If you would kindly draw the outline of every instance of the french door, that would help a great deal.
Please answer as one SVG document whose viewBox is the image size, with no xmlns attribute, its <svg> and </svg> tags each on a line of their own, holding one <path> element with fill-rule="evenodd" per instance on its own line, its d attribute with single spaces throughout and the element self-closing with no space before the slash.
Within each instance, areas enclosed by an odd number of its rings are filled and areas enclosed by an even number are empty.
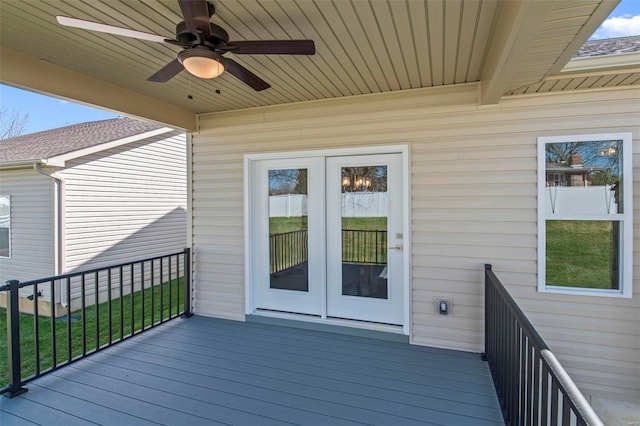
<svg viewBox="0 0 640 426">
<path fill-rule="evenodd" d="M 401 164 L 401 154 L 382 154 L 362 156 L 334 157 L 326 158 L 326 201 L 327 289 L 327 316 L 392 324 L 403 324 L 403 200 Z"/>
<path fill-rule="evenodd" d="M 250 283 L 253 287 L 253 308 L 260 310 L 305 314 L 325 318 L 335 318 L 401 325 L 404 317 L 403 225 L 404 215 L 402 154 L 386 154 L 343 156 L 319 156 L 295 158 L 255 160 L 251 162 L 250 230 Z"/>
<path fill-rule="evenodd" d="M 324 223 L 324 196 L 317 188 L 323 188 L 324 172 L 324 162 L 322 157 L 308 158 L 262 160 L 253 163 L 251 222 L 254 227 L 251 238 L 252 278 L 256 307 L 260 309 L 316 315 L 322 315 L 322 304 L 325 265 L 323 257 Z"/>
</svg>

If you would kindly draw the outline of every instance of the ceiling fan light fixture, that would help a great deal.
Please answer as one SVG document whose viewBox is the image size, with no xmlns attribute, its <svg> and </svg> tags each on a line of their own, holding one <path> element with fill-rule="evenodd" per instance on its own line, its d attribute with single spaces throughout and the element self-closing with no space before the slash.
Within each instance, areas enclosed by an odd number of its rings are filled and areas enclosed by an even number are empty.
<svg viewBox="0 0 640 426">
<path fill-rule="evenodd" d="M 213 51 L 206 48 L 192 48 L 181 51 L 178 55 L 178 59 L 187 71 L 198 78 L 209 79 L 216 78 L 224 72 L 224 65 L 219 61 L 220 55 Z"/>
</svg>

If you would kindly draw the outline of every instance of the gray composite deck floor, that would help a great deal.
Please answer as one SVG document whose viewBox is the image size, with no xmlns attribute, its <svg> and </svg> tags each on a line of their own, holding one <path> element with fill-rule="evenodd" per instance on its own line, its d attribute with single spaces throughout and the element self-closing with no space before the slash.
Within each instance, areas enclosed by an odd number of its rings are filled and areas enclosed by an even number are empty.
<svg viewBox="0 0 640 426">
<path fill-rule="evenodd" d="M 162 424 L 177 425 L 280 425 L 284 424 L 327 425 L 503 425 L 502 418 L 487 365 L 475 354 L 415 346 L 402 342 L 253 322 L 243 323 L 195 316 L 188 319 L 177 319 L 36 380 L 28 384 L 29 392 L 14 398 L 0 397 L 0 422 L 1 426 L 38 424 L 49 425 L 103 424 L 126 425 Z"/>
</svg>

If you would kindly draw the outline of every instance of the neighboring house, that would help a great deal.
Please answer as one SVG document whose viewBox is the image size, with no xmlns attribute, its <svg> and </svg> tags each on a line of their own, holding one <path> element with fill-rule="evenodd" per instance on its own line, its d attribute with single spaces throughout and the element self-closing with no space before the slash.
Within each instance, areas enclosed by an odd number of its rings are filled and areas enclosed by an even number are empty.
<svg viewBox="0 0 640 426">
<path fill-rule="evenodd" d="M 620 413 L 622 403 L 640 407 L 640 192 L 640 37 L 590 42 L 573 58 L 618 2 L 605 0 L 390 1 L 265 2 L 248 0 L 240 3 L 217 1 L 212 21 L 227 28 L 234 40 L 286 38 L 315 40 L 317 55 L 303 58 L 224 53 L 273 85 L 259 93 L 237 81 L 237 67 L 213 80 L 200 80 L 183 71 L 161 86 L 146 80 L 165 64 L 176 67 L 175 49 L 154 43 L 60 27 L 52 17 L 59 14 L 108 23 L 125 22 L 128 28 L 172 35 L 173 25 L 184 20 L 177 2 L 95 2 L 95 11 L 77 7 L 72 3 L 3 2 L 2 79 L 11 83 L 145 117 L 188 130 L 189 206 L 188 246 L 193 250 L 193 313 L 241 321 L 266 316 L 380 330 L 406 335 L 412 344 L 474 352 L 484 351 L 484 266 L 488 262 L 599 414 Z M 386 216 L 366 224 L 370 229 L 384 222 L 387 241 L 384 261 L 344 274 L 344 224 L 354 221 L 342 215 L 345 169 L 376 170 L 388 193 Z M 615 179 L 599 178 L 603 210 L 578 213 L 547 201 L 552 193 L 546 183 L 546 150 L 577 142 L 597 151 L 601 141 L 624 148 L 615 152 L 603 150 Z M 307 237 L 298 245 L 306 254 L 285 264 L 295 275 L 272 277 L 270 236 L 290 230 Z M 277 195 L 306 196 L 307 206 L 295 217 L 269 216 L 272 174 L 292 178 Z M 592 261 L 564 250 L 551 251 L 553 240 L 568 249 L 581 236 L 596 236 L 589 248 L 603 248 Z M 602 275 L 593 280 L 578 273 L 595 267 Z M 449 302 L 448 315 L 440 314 L 439 301 Z M 571 270 L 563 278 L 558 265 Z M 627 424 L 620 416 L 610 424 Z"/>
<path fill-rule="evenodd" d="M 595 173 L 603 172 L 603 167 L 595 167 L 583 164 L 582 154 L 578 153 L 572 153 L 567 160 L 561 159 L 553 159 L 556 161 L 546 161 L 546 186 L 577 186 L 579 187 L 591 185 L 591 176 Z"/>
<path fill-rule="evenodd" d="M 184 132 L 150 122 L 127 118 L 84 123 L 16 137 L 0 141 L 0 282 L 12 279 L 24 281 L 126 262 L 182 250 L 186 244 L 186 145 Z M 48 292 L 45 288 L 41 302 L 48 302 Z"/>
</svg>

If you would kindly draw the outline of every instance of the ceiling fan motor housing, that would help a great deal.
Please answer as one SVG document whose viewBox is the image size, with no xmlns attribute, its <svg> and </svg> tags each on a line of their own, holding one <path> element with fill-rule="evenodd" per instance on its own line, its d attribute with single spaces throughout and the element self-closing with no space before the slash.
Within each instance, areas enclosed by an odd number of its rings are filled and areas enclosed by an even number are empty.
<svg viewBox="0 0 640 426">
<path fill-rule="evenodd" d="M 194 47 L 186 49 L 178 53 L 178 59 L 182 64 L 185 59 L 197 57 L 198 58 L 206 58 L 213 59 L 219 62 L 221 55 L 213 50 L 205 46 L 194 46 Z"/>
<path fill-rule="evenodd" d="M 192 33 L 187 29 L 187 26 L 183 20 L 176 25 L 176 39 L 180 45 L 187 46 L 192 45 L 193 43 L 199 41 L 197 35 Z M 210 24 L 211 28 L 211 37 L 206 40 L 204 40 L 216 46 L 225 46 L 229 41 L 229 36 L 225 29 L 211 22 Z"/>
</svg>

